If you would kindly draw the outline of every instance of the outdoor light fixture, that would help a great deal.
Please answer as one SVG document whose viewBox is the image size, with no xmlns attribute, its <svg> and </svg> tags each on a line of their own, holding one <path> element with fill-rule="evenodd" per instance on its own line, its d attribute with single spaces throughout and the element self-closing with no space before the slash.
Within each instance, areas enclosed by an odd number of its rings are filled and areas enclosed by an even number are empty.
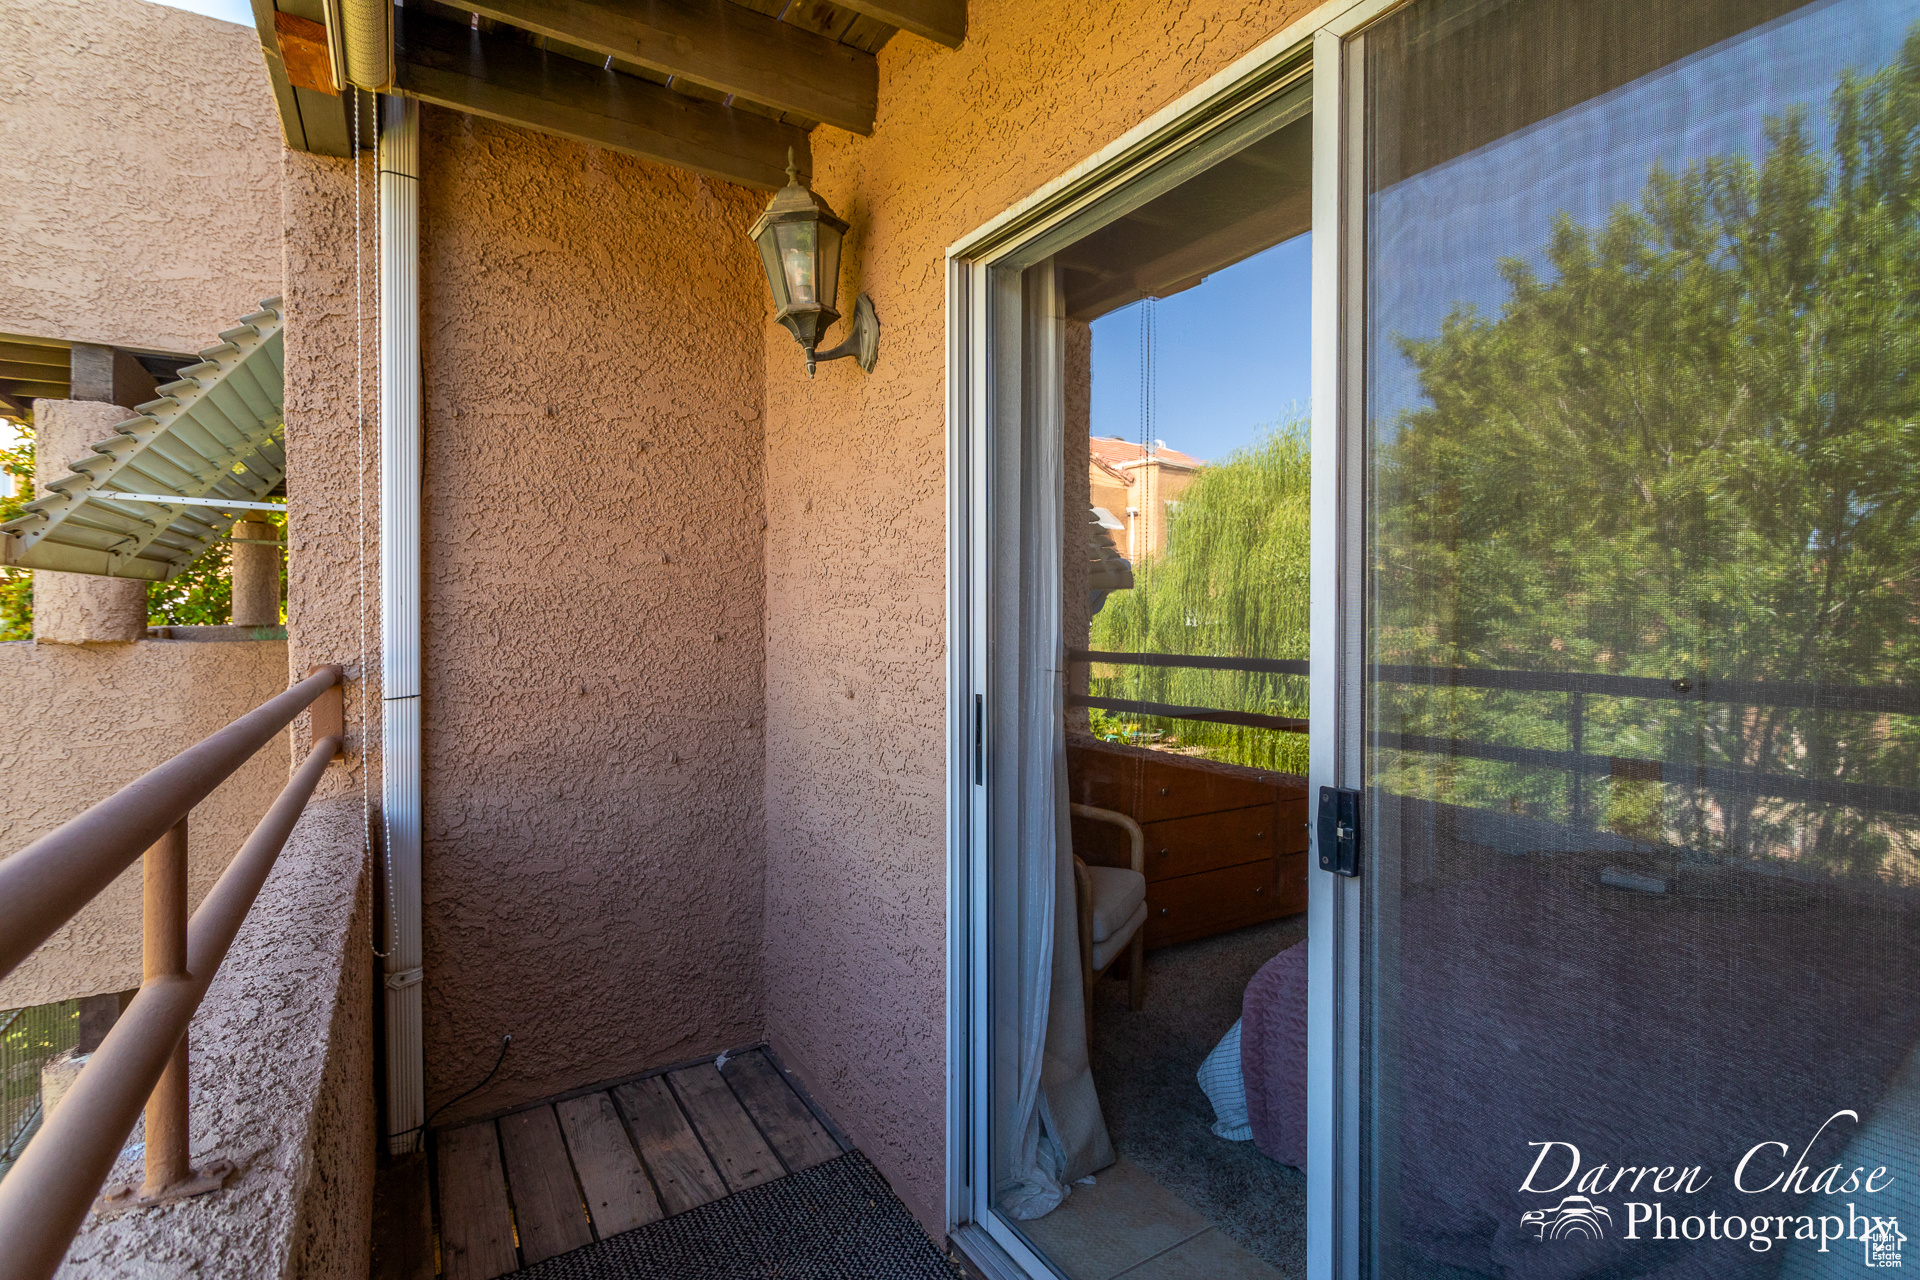
<svg viewBox="0 0 1920 1280">
<path fill-rule="evenodd" d="M 824 351 L 815 350 L 820 337 L 841 315 L 835 308 L 842 243 L 848 224 L 836 216 L 800 179 L 789 148 L 788 185 L 776 193 L 749 233 L 759 248 L 777 309 L 775 319 L 790 330 L 804 352 L 810 379 L 818 362 L 853 356 L 864 371 L 871 372 L 877 357 L 879 326 L 870 298 L 863 291 L 857 299 L 850 336 L 842 343 Z"/>
</svg>

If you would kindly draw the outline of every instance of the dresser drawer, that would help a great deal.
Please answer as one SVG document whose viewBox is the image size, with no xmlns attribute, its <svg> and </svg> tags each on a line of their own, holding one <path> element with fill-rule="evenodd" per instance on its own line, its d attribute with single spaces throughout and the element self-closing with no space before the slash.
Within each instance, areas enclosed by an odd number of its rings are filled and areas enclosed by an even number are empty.
<svg viewBox="0 0 1920 1280">
<path fill-rule="evenodd" d="M 1278 809 L 1269 804 L 1144 824 L 1145 846 L 1145 875 L 1150 882 L 1264 860 L 1271 861 L 1276 849 Z"/>
<path fill-rule="evenodd" d="M 1130 812 L 1143 823 L 1244 808 L 1274 801 L 1280 775 L 1259 773 L 1234 767 L 1223 767 L 1168 754 L 1150 753 L 1141 763 L 1137 797 Z"/>
<path fill-rule="evenodd" d="M 1148 915 L 1145 927 L 1145 946 L 1153 948 L 1203 937 L 1230 929 L 1296 912 L 1301 908 L 1284 899 L 1293 896 L 1283 894 L 1279 862 L 1272 859 L 1149 883 L 1147 895 Z M 1304 886 L 1304 867 L 1300 883 Z"/>
<path fill-rule="evenodd" d="M 1307 798 L 1303 789 L 1296 795 L 1293 788 L 1283 788 L 1276 820 L 1279 850 L 1284 854 L 1305 853 L 1310 850 L 1309 809 Z"/>
</svg>

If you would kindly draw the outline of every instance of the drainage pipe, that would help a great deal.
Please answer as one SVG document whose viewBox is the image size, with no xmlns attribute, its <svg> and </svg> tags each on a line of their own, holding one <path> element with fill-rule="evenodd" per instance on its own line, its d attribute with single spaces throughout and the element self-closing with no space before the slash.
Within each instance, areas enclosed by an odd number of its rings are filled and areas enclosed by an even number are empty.
<svg viewBox="0 0 1920 1280">
<path fill-rule="evenodd" d="M 421 450 L 418 242 L 419 111 L 414 100 L 383 96 L 379 142 L 380 390 L 381 505 L 380 525 L 383 716 L 382 825 L 389 894 L 384 970 L 388 1147 L 393 1154 L 417 1150 L 424 1118 L 421 976 L 421 633 L 420 624 Z"/>
</svg>

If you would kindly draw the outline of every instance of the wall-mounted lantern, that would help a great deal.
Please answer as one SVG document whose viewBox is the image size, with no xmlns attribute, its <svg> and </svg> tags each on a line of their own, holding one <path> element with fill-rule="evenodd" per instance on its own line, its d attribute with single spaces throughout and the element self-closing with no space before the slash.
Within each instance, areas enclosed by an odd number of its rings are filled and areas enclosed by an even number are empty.
<svg viewBox="0 0 1920 1280">
<path fill-rule="evenodd" d="M 870 298 L 863 292 L 858 296 L 850 334 L 844 342 L 824 351 L 815 350 L 820 337 L 841 315 L 835 308 L 843 237 L 848 226 L 799 179 L 790 148 L 787 169 L 789 184 L 776 193 L 749 233 L 759 248 L 777 310 L 775 319 L 789 329 L 803 349 L 810 379 L 818 362 L 853 356 L 864 371 L 871 372 L 877 357 L 879 326 Z"/>
</svg>

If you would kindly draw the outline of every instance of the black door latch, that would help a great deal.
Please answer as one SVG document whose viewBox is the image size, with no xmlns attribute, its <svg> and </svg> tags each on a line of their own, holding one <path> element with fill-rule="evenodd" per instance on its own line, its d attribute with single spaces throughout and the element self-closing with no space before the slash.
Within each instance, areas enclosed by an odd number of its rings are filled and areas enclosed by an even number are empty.
<svg viewBox="0 0 1920 1280">
<path fill-rule="evenodd" d="M 1361 792 L 1356 789 L 1321 786 L 1319 795 L 1317 843 L 1320 868 L 1338 875 L 1357 877 L 1360 873 L 1359 865 L 1360 815 Z"/>
</svg>

